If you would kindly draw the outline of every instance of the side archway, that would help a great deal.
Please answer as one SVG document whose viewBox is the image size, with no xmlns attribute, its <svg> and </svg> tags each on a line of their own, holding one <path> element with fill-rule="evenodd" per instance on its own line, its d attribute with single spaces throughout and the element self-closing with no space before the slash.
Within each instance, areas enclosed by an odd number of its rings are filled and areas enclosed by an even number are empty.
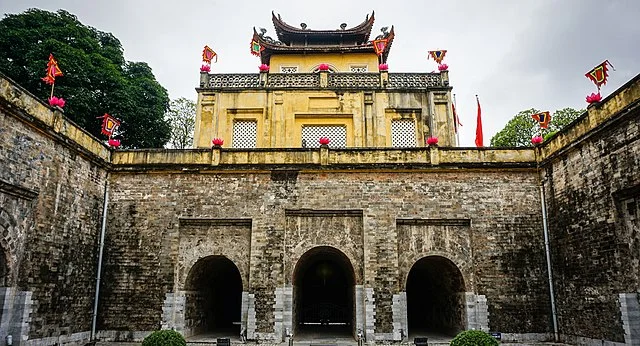
<svg viewBox="0 0 640 346">
<path fill-rule="evenodd" d="M 237 337 L 240 333 L 241 309 L 242 292 L 243 288 L 240 273 L 236 265 L 225 256 L 215 255 L 202 258 L 195 263 L 189 272 L 185 285 L 186 304 L 185 311 L 185 329 L 190 330 L 192 335 L 206 333 L 218 336 Z"/>
<path fill-rule="evenodd" d="M 460 270 L 451 260 L 441 256 L 426 256 L 415 262 L 410 271 L 406 283 L 408 328 L 411 336 L 430 333 L 454 335 L 466 328 L 465 296 L 465 284 L 463 276 Z"/>
</svg>

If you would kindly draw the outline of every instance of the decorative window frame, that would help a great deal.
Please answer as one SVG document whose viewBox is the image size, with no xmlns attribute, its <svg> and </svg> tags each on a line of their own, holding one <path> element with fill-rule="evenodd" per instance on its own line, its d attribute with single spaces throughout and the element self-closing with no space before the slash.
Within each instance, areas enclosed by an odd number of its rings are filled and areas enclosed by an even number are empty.
<svg viewBox="0 0 640 346">
<path fill-rule="evenodd" d="M 256 119 L 249 119 L 235 118 L 232 123 L 231 130 L 232 135 L 231 136 L 231 144 L 233 148 L 237 148 L 248 149 L 256 148 L 258 144 L 258 123 Z M 252 123 L 255 128 L 255 133 L 253 134 L 254 138 L 253 137 L 254 146 L 237 146 L 236 139 L 237 141 L 236 134 L 236 126 L 240 123 Z"/>
<path fill-rule="evenodd" d="M 300 71 L 300 70 L 299 66 L 295 65 L 280 65 L 279 70 L 280 73 L 288 74 L 299 73 Z M 287 72 L 286 73 L 286 69 L 295 69 L 295 71 Z"/>
<path fill-rule="evenodd" d="M 403 109 L 387 108 L 385 111 L 386 138 L 385 143 L 386 147 L 392 147 L 392 120 L 413 120 L 415 125 L 415 129 L 416 147 L 424 147 L 425 145 L 423 135 L 424 127 L 421 121 L 422 117 L 422 110 L 418 108 Z"/>
<path fill-rule="evenodd" d="M 266 138 L 262 134 L 264 130 L 265 108 L 228 108 L 223 113 L 226 120 L 221 122 L 219 131 L 220 135 L 215 137 L 222 137 L 225 141 L 225 147 L 234 148 L 233 138 L 234 124 L 237 121 L 252 121 L 256 122 L 256 148 L 260 148 L 265 146 L 268 143 Z"/>
<path fill-rule="evenodd" d="M 353 114 L 329 114 L 307 113 L 297 113 L 295 116 L 295 132 L 293 133 L 292 144 L 296 147 L 301 146 L 302 142 L 302 127 L 307 126 L 341 126 L 346 127 L 346 147 L 354 147 L 355 137 L 354 129 Z M 329 145 L 331 148 L 331 143 Z"/>
<path fill-rule="evenodd" d="M 349 72 L 354 73 L 367 73 L 369 72 L 367 64 L 354 64 L 349 66 Z"/>
</svg>

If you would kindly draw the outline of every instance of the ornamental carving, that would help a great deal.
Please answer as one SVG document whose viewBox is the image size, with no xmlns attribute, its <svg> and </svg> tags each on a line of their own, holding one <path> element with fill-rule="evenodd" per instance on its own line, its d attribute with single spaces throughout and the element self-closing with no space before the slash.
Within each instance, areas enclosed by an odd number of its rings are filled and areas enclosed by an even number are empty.
<svg viewBox="0 0 640 346">
<path fill-rule="evenodd" d="M 272 88 L 319 88 L 320 86 L 319 74 L 309 73 L 282 73 L 280 74 L 269 74 L 268 78 L 267 87 Z"/>
<path fill-rule="evenodd" d="M 328 73 L 327 87 L 334 89 L 378 89 L 382 88 L 391 89 L 424 89 L 443 86 L 440 73 L 388 73 L 388 83 L 384 86 L 380 86 L 380 73 Z M 251 88 L 255 89 L 266 88 L 302 88 L 309 89 L 320 88 L 320 73 L 269 73 L 265 84 L 261 83 L 259 74 L 209 74 L 209 85 L 205 88 L 218 89 L 226 89 Z"/>
<path fill-rule="evenodd" d="M 441 86 L 441 79 L 439 73 L 389 73 L 389 82 L 387 86 L 388 89 L 425 89 L 429 87 L 434 87 Z"/>
<path fill-rule="evenodd" d="M 255 88 L 259 87 L 259 74 L 211 74 L 209 82 L 209 88 Z"/>
<path fill-rule="evenodd" d="M 333 73 L 328 75 L 328 87 L 333 88 L 380 88 L 380 77 L 378 73 Z"/>
</svg>

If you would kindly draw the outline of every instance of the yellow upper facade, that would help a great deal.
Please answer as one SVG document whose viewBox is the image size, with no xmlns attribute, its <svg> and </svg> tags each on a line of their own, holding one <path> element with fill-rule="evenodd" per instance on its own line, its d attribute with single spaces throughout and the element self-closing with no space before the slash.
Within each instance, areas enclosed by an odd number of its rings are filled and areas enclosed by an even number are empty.
<svg viewBox="0 0 640 346">
<path fill-rule="evenodd" d="M 423 147 L 428 137 L 438 137 L 440 146 L 456 146 L 448 72 L 430 73 L 391 73 L 379 70 L 379 64 L 385 62 L 394 36 L 393 26 L 389 32 L 384 28 L 381 35 L 369 41 L 373 15 L 354 28 L 334 30 L 307 30 L 305 25 L 300 29 L 289 26 L 274 15 L 274 24 L 279 41 L 254 31 L 254 41 L 262 47 L 261 61 L 269 66 L 268 71 L 252 74 L 201 74 L 194 139 L 194 147 L 210 147 L 214 138 L 224 139 L 224 147 L 247 148 L 285 148 L 318 147 L 320 137 L 328 137 L 330 147 Z M 375 40 L 384 40 L 383 51 L 374 49 Z M 318 71 L 321 64 L 328 64 L 329 70 Z"/>
</svg>

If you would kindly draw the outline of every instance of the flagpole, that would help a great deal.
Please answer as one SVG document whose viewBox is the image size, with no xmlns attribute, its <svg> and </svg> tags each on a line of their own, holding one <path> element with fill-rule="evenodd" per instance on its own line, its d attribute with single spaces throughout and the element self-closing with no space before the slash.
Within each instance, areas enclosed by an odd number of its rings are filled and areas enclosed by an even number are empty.
<svg viewBox="0 0 640 346">
<path fill-rule="evenodd" d="M 53 96 L 55 83 L 56 82 L 52 83 L 52 85 L 50 97 L 51 99 Z"/>
<path fill-rule="evenodd" d="M 456 114 L 454 114 L 454 128 L 456 129 L 455 134 L 456 132 L 456 146 L 459 147 L 460 145 L 459 138 L 458 115 Z M 453 94 L 453 102 L 454 106 L 456 109 L 457 110 L 456 94 Z"/>
</svg>

